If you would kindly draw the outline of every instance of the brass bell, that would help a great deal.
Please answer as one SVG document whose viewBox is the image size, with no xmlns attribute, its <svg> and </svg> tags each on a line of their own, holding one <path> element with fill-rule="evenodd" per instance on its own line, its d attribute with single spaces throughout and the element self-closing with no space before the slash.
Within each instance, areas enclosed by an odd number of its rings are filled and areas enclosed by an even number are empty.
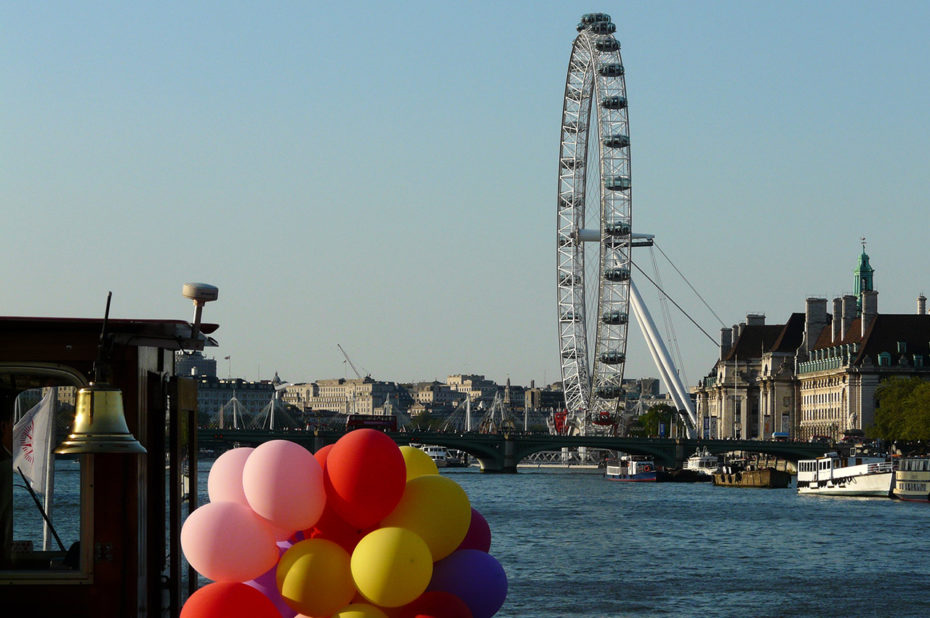
<svg viewBox="0 0 930 618">
<path fill-rule="evenodd" d="M 59 454 L 116 453 L 146 453 L 146 449 L 136 440 L 129 430 L 125 418 L 121 390 L 111 385 L 90 383 L 88 387 L 80 389 L 77 393 L 75 418 L 72 433 L 54 451 Z"/>
</svg>

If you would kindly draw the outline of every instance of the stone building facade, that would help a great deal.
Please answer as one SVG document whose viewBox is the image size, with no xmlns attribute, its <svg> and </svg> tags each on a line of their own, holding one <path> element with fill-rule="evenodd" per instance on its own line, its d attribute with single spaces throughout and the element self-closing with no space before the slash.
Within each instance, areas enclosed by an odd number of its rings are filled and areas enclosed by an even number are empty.
<svg viewBox="0 0 930 618">
<path fill-rule="evenodd" d="M 930 380 L 930 317 L 927 313 L 925 297 L 919 296 L 916 314 L 880 314 L 869 256 L 863 251 L 855 270 L 854 293 L 834 299 L 828 314 L 826 298 L 807 298 L 804 314 L 794 313 L 784 325 L 768 328 L 758 316 L 747 316 L 747 322 L 721 332 L 721 354 L 713 370 L 694 390 L 700 435 L 710 438 L 770 439 L 774 432 L 788 432 L 790 439 L 807 440 L 823 437 L 836 440 L 849 430 L 866 431 L 874 424 L 876 391 L 882 380 L 894 376 L 915 377 Z"/>
<path fill-rule="evenodd" d="M 766 325 L 764 314 L 748 314 L 745 321 L 728 329 L 721 329 L 720 357 L 713 370 L 694 390 L 699 436 L 712 439 L 763 439 L 791 424 L 792 420 L 793 384 L 793 357 L 800 339 L 800 328 L 803 316 L 795 314 L 783 325 Z"/>
</svg>

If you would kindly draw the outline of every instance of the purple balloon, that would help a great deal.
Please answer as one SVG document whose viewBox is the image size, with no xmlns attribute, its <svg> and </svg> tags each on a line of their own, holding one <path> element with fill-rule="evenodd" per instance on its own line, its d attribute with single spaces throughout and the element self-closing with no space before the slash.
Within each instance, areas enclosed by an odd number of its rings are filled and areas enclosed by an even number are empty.
<svg viewBox="0 0 930 618">
<path fill-rule="evenodd" d="M 474 618 L 488 618 L 494 615 L 502 606 L 506 598 L 508 585 L 505 571 L 498 561 L 488 553 L 475 549 L 456 550 L 449 556 L 435 563 L 432 579 L 427 589 L 446 591 L 458 596 L 469 606 Z"/>
<path fill-rule="evenodd" d="M 276 576 L 277 564 L 268 571 L 255 579 L 243 583 L 256 589 L 267 597 L 274 605 L 283 618 L 292 618 L 297 615 L 297 611 L 289 607 L 283 599 L 277 587 L 276 580 Z"/>
<path fill-rule="evenodd" d="M 491 533 L 489 525 L 483 516 L 472 506 L 471 513 L 471 523 L 464 539 L 458 548 L 459 550 L 466 549 L 475 549 L 489 553 L 491 542 Z"/>
</svg>

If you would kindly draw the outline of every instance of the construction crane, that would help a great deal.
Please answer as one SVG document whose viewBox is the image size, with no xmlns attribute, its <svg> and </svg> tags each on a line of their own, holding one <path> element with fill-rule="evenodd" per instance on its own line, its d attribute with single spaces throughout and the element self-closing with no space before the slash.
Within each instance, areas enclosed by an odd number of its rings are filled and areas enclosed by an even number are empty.
<svg viewBox="0 0 930 618">
<path fill-rule="evenodd" d="M 358 379 L 363 379 L 363 377 L 359 371 L 340 344 L 337 344 L 337 348 L 338 348 L 353 371 L 356 375 Z M 365 377 L 369 377 L 371 375 L 367 373 Z"/>
</svg>

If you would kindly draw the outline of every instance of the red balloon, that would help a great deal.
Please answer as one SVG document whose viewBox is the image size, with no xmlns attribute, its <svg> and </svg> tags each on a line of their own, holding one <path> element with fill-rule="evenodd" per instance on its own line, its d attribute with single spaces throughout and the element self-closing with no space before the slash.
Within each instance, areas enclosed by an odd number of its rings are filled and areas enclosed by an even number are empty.
<svg viewBox="0 0 930 618">
<path fill-rule="evenodd" d="M 459 597 L 449 592 L 436 590 L 425 592 L 414 601 L 400 609 L 397 618 L 472 618 L 472 613 L 466 603 Z"/>
<path fill-rule="evenodd" d="M 328 503 L 339 516 L 351 525 L 361 529 L 370 527 L 376 524 L 393 510 L 402 497 L 406 483 L 406 466 L 400 449 L 388 435 L 372 429 L 357 429 L 340 438 L 326 456 L 324 471 L 324 481 Z"/>
<path fill-rule="evenodd" d="M 334 445 L 332 444 L 327 444 L 315 452 L 314 456 L 320 464 L 321 466 L 325 468 L 325 465 L 328 454 Z"/>
<path fill-rule="evenodd" d="M 486 520 L 477 510 L 472 507 L 471 512 L 471 520 L 470 525 L 465 537 L 460 545 L 457 549 L 476 549 L 485 552 L 489 552 L 491 541 L 491 533 L 490 528 Z"/>
<path fill-rule="evenodd" d="M 255 588 L 239 582 L 219 582 L 209 584 L 198 590 L 188 598 L 181 611 L 180 618 L 280 618 L 280 614 L 271 600 Z"/>
<path fill-rule="evenodd" d="M 353 526 L 341 518 L 328 505 L 324 509 L 323 514 L 317 524 L 304 532 L 305 538 L 323 538 L 334 542 L 338 544 L 351 554 L 357 544 L 371 529 L 361 529 Z"/>
</svg>

